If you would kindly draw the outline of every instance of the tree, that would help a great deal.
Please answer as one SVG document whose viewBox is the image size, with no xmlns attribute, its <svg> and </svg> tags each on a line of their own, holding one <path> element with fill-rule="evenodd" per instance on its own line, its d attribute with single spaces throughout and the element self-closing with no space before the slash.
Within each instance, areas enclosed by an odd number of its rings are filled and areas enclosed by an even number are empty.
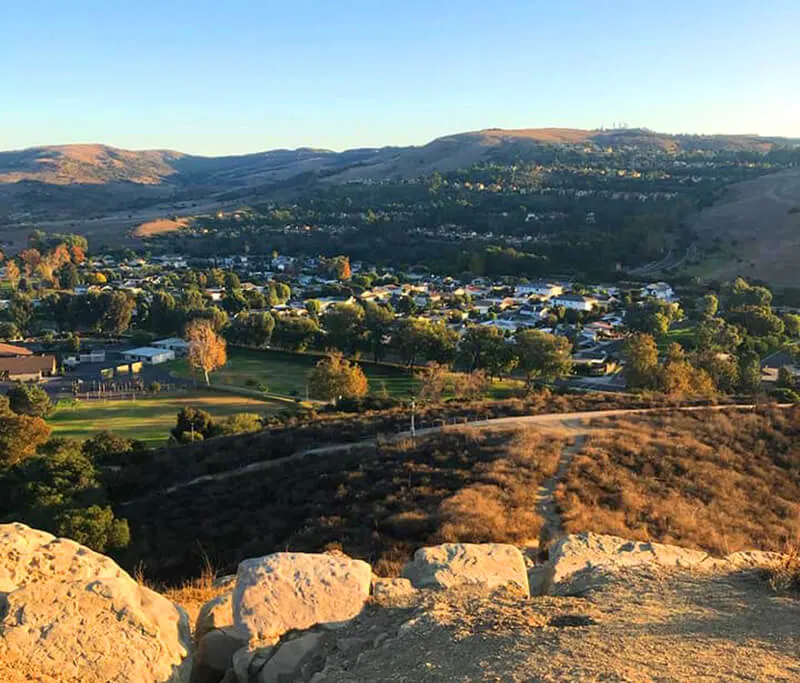
<svg viewBox="0 0 800 683">
<path fill-rule="evenodd" d="M 357 350 L 364 337 L 364 309 L 356 304 L 339 303 L 331 307 L 323 317 L 323 326 L 327 333 L 326 342 L 329 346 L 352 354 Z"/>
<path fill-rule="evenodd" d="M 176 425 L 171 431 L 172 436 L 179 442 L 190 442 L 194 440 L 198 437 L 205 438 L 213 435 L 213 430 L 214 422 L 211 414 L 204 410 L 192 407 L 183 407 L 177 415 Z"/>
<path fill-rule="evenodd" d="M 51 429 L 42 418 L 25 415 L 1 415 L 0 420 L 0 467 L 13 465 L 34 454 L 37 448 L 46 442 L 50 435 Z"/>
<path fill-rule="evenodd" d="M 16 339 L 19 334 L 19 332 L 16 326 L 13 322 L 4 321 L 0 323 L 0 339 L 8 341 Z"/>
<path fill-rule="evenodd" d="M 495 327 L 482 325 L 472 325 L 466 332 L 460 341 L 460 350 L 465 359 L 467 367 L 471 371 L 479 369 L 486 369 L 497 364 L 497 359 L 501 358 L 506 351 L 507 347 L 503 333 Z"/>
<path fill-rule="evenodd" d="M 305 302 L 305 306 L 307 311 L 310 318 L 316 322 L 319 318 L 321 311 L 321 306 L 320 302 L 316 299 L 310 299 Z"/>
<path fill-rule="evenodd" d="M 6 268 L 6 278 L 10 284 L 12 289 L 16 289 L 19 283 L 21 275 L 20 270 L 17 264 L 13 259 L 7 263 Z"/>
<path fill-rule="evenodd" d="M 667 353 L 667 359 L 661 371 L 660 383 L 662 391 L 671 395 L 712 394 L 716 391 L 710 375 L 704 369 L 696 368 L 687 360 L 685 353 L 679 344 L 674 343 L 669 346 Z"/>
<path fill-rule="evenodd" d="M 434 402 L 438 402 L 446 391 L 453 386 L 451 374 L 445 366 L 435 362 L 432 362 L 425 365 L 415 376 L 418 380 L 420 385 L 419 396 L 420 399 Z"/>
<path fill-rule="evenodd" d="M 93 463 L 104 463 L 111 462 L 118 457 L 132 452 L 138 445 L 136 441 L 120 436 L 109 431 L 100 431 L 90 438 L 83 442 L 82 451 Z"/>
<path fill-rule="evenodd" d="M 699 299 L 697 303 L 697 310 L 701 317 L 707 319 L 714 318 L 718 312 L 719 304 L 718 297 L 712 293 L 708 293 Z"/>
<path fill-rule="evenodd" d="M 750 352 L 745 352 L 740 355 L 739 360 L 739 371 L 740 389 L 745 392 L 750 393 L 759 393 L 761 390 L 761 380 L 762 374 L 760 361 L 757 354 Z"/>
<path fill-rule="evenodd" d="M 8 310 L 12 321 L 23 334 L 27 334 L 33 315 L 33 304 L 31 298 L 24 294 L 17 292 L 12 296 Z"/>
<path fill-rule="evenodd" d="M 651 389 L 657 388 L 659 381 L 658 349 L 652 336 L 644 333 L 638 333 L 631 336 L 626 342 L 624 351 L 626 358 L 625 375 L 628 388 Z"/>
<path fill-rule="evenodd" d="M 326 355 L 323 359 L 319 361 L 309 374 L 309 388 L 312 395 L 323 400 L 337 400 L 341 398 L 357 398 L 365 395 L 368 391 L 368 381 L 361 367 L 354 363 L 347 361 L 341 353 L 334 352 Z"/>
<path fill-rule="evenodd" d="M 58 273 L 59 283 L 62 289 L 73 290 L 79 283 L 79 274 L 75 265 L 70 262 L 61 267 Z"/>
<path fill-rule="evenodd" d="M 764 337 L 781 335 L 784 331 L 784 322 L 767 307 L 752 305 L 742 305 L 733 309 L 728 313 L 728 317 L 731 321 L 742 325 L 748 333 L 754 337 Z"/>
<path fill-rule="evenodd" d="M 244 314 L 236 317 L 227 331 L 228 339 L 234 344 L 259 348 L 265 348 L 269 345 L 275 326 L 275 320 L 268 312 Z"/>
<path fill-rule="evenodd" d="M 15 413 L 19 415 L 25 415 L 46 418 L 52 414 L 53 409 L 53 405 L 47 393 L 39 386 L 27 384 L 16 384 L 9 389 L 7 393 L 10 408 Z"/>
<path fill-rule="evenodd" d="M 644 302 L 632 306 L 626 311 L 625 324 L 629 329 L 658 337 L 666 334 L 672 322 L 679 320 L 682 316 L 682 312 L 678 304 L 666 302 L 655 298 L 650 298 Z"/>
<path fill-rule="evenodd" d="M 282 316 L 277 320 L 273 336 L 275 343 L 282 347 L 295 351 L 304 351 L 315 339 L 321 330 L 315 321 L 307 317 L 292 315 Z"/>
<path fill-rule="evenodd" d="M 101 313 L 99 321 L 99 328 L 105 332 L 118 335 L 128 329 L 130 325 L 135 304 L 124 292 L 118 291 L 113 292 L 104 292 L 100 297 L 98 303 Z"/>
<path fill-rule="evenodd" d="M 518 360 L 518 367 L 525 373 L 526 381 L 529 387 L 534 377 L 551 382 L 562 377 L 569 375 L 572 367 L 571 352 L 572 345 L 567 338 L 546 333 L 536 330 L 523 330 L 517 332 L 514 339 L 513 350 Z"/>
<path fill-rule="evenodd" d="M 127 520 L 115 518 L 113 511 L 109 506 L 92 505 L 87 508 L 70 508 L 59 512 L 55 518 L 55 533 L 59 536 L 69 538 L 98 552 L 102 553 L 127 547 L 130 541 L 130 532 Z"/>
<path fill-rule="evenodd" d="M 366 328 L 368 341 L 373 353 L 373 358 L 376 362 L 382 358 L 385 347 L 384 337 L 388 336 L 394 321 L 394 315 L 391 308 L 377 304 L 373 302 L 366 302 L 364 305 L 364 327 Z"/>
<path fill-rule="evenodd" d="M 188 353 L 188 361 L 192 368 L 203 372 L 206 384 L 210 385 L 209 373 L 224 365 L 227 360 L 226 344 L 224 339 L 214 330 L 213 325 L 210 321 L 201 319 L 192 321 L 187 327 L 186 338 L 189 344 Z"/>
<path fill-rule="evenodd" d="M 792 337 L 800 337 L 800 315 L 788 313 L 783 315 L 783 318 L 785 333 Z"/>
</svg>

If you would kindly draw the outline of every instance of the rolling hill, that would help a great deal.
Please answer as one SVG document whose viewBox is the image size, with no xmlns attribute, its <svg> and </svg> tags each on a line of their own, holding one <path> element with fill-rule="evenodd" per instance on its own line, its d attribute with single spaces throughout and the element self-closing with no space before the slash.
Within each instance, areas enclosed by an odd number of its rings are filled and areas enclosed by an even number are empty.
<svg viewBox="0 0 800 683">
<path fill-rule="evenodd" d="M 588 130 L 557 128 L 511 130 L 491 129 L 448 135 L 419 146 L 352 149 L 340 152 L 316 148 L 281 149 L 237 156 L 205 157 L 168 150 L 131 151 L 98 144 L 73 144 L 0 152 L 0 227 L 6 248 L 20 245 L 33 225 L 45 230 L 79 230 L 110 238 L 127 235 L 135 226 L 166 217 L 184 216 L 302 190 L 312 183 L 342 183 L 354 181 L 414 178 L 437 171 L 446 172 L 481 162 L 511 163 L 521 159 L 534 160 L 559 148 L 574 150 L 614 150 L 671 153 L 697 150 L 765 153 L 777 145 L 796 144 L 800 141 L 745 135 L 694 136 L 661 134 L 645 129 Z"/>
</svg>

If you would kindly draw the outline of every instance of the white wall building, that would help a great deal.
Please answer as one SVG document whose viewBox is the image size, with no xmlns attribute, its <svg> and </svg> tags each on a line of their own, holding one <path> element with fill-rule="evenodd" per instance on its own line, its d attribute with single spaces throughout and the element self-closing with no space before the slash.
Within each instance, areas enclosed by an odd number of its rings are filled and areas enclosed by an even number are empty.
<svg viewBox="0 0 800 683">
<path fill-rule="evenodd" d="M 574 294 L 562 294 L 552 298 L 549 302 L 554 306 L 561 306 L 567 309 L 581 311 L 592 311 L 598 303 L 596 299 L 592 297 Z"/>
<path fill-rule="evenodd" d="M 175 359 L 175 352 L 169 349 L 153 347 L 138 347 L 122 353 L 123 359 L 127 362 L 142 362 L 146 364 L 155 365 L 163 363 Z"/>
<path fill-rule="evenodd" d="M 675 300 L 675 293 L 672 287 L 667 282 L 658 282 L 654 283 L 651 283 L 641 290 L 641 296 L 646 297 L 653 297 L 664 301 L 671 302 Z"/>
</svg>

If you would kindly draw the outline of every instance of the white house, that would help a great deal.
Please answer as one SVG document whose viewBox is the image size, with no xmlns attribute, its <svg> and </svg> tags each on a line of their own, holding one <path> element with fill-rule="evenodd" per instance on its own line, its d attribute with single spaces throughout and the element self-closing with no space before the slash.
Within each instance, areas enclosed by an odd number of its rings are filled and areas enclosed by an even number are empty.
<svg viewBox="0 0 800 683">
<path fill-rule="evenodd" d="M 561 294 L 564 292 L 564 288 L 558 284 L 540 281 L 528 284 L 520 284 L 515 287 L 515 296 L 529 296 L 533 295 L 548 299 Z"/>
<path fill-rule="evenodd" d="M 648 285 L 641 290 L 641 296 L 646 297 L 653 297 L 664 301 L 671 302 L 675 300 L 675 294 L 673 289 L 667 282 L 656 282 Z"/>
<path fill-rule="evenodd" d="M 176 356 L 182 356 L 188 353 L 189 343 L 181 338 L 172 337 L 152 342 L 152 346 L 157 348 L 170 350 L 174 352 Z"/>
<path fill-rule="evenodd" d="M 550 299 L 550 303 L 554 306 L 561 306 L 567 309 L 581 311 L 592 311 L 597 304 L 597 300 L 592 297 L 574 294 L 562 294 Z"/>
<path fill-rule="evenodd" d="M 175 352 L 169 349 L 153 347 L 138 347 L 122 353 L 123 359 L 128 362 L 141 362 L 152 365 L 160 364 L 175 359 Z"/>
</svg>

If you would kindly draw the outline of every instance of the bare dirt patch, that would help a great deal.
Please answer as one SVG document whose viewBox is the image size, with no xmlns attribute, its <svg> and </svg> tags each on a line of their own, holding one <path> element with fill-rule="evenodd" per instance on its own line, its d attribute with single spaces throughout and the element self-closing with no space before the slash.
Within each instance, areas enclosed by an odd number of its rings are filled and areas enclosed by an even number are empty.
<svg viewBox="0 0 800 683">
<path fill-rule="evenodd" d="M 172 232 L 178 231 L 189 226 L 191 221 L 188 217 L 170 219 L 166 218 L 160 218 L 143 223 L 134 228 L 132 235 L 137 238 L 144 239 Z"/>
</svg>

